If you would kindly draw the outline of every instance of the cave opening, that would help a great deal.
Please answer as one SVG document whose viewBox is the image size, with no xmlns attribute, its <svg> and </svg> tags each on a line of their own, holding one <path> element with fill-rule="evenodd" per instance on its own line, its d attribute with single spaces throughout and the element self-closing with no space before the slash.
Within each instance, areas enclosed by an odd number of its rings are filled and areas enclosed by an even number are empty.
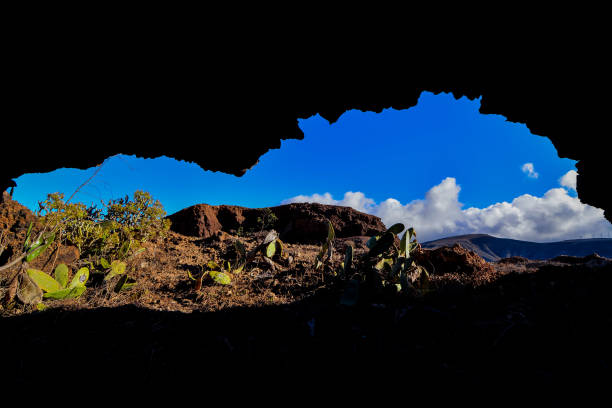
<svg viewBox="0 0 612 408">
<path fill-rule="evenodd" d="M 602 325 L 610 308 L 608 292 L 612 262 L 583 253 L 559 258 L 557 250 L 518 253 L 506 242 L 501 250 L 490 241 L 474 249 L 484 249 L 475 257 L 445 241 L 442 248 L 426 247 L 427 241 L 477 234 L 536 243 L 564 243 L 562 250 L 574 246 L 578 239 L 594 241 L 611 237 L 611 226 L 600 210 L 580 202 L 576 192 L 576 161 L 560 158 L 548 138 L 532 135 L 525 125 L 507 122 L 503 116 L 479 114 L 479 100 L 424 93 L 416 107 L 403 110 L 386 109 L 379 113 L 349 110 L 332 123 L 318 115 L 298 121 L 305 140 L 285 140 L 280 149 L 267 152 L 243 177 L 204 171 L 197 165 L 168 158 L 144 159 L 126 155 L 111 156 L 102 166 L 85 170 L 63 169 L 44 174 L 27 174 L 18 178 L 13 198 L 35 211 L 48 192 L 61 191 L 68 197 L 84 181 L 94 177 L 75 197 L 75 201 L 95 203 L 145 190 L 161 201 L 169 214 L 198 203 L 239 205 L 254 208 L 302 201 L 347 206 L 380 217 L 387 228 L 397 221 L 415 228 L 425 251 L 418 250 L 414 258 L 432 272 L 425 286 L 415 280 L 417 298 L 395 283 L 372 288 L 365 279 L 353 306 L 342 302 L 350 288 L 338 271 L 347 247 L 355 245 L 355 262 L 367 263 L 367 240 L 338 239 L 335 257 L 324 273 L 312 265 L 321 245 L 285 243 L 288 257 L 277 256 L 267 263 L 260 256 L 241 272 L 233 274 L 230 286 L 210 281 L 198 288 L 194 282 L 211 260 L 234 262 L 236 237 L 253 251 L 268 233 L 247 235 L 219 231 L 206 237 L 176 234 L 150 245 L 128 262 L 127 270 L 134 288 L 123 294 L 108 290 L 96 259 L 87 260 L 72 256 L 72 271 L 85 264 L 97 271 L 98 284 L 90 284 L 81 299 L 43 301 L 51 310 L 31 316 L 41 323 L 27 327 L 48 337 L 37 361 L 66 341 L 81 335 L 85 327 L 97 349 L 121 340 L 117 350 L 143 350 L 144 377 L 151 370 L 150 327 L 159 328 L 169 353 L 155 358 L 160 372 L 179 372 L 183 364 L 211 367 L 211 354 L 183 347 L 196 336 L 208 340 L 203 349 L 230 350 L 220 357 L 218 367 L 227 367 L 228 356 L 236 350 L 237 360 L 269 365 L 275 351 L 289 347 L 289 355 L 318 367 L 345 363 L 336 359 L 340 349 L 349 361 L 359 361 L 365 353 L 354 351 L 367 345 L 372 362 L 380 358 L 381 337 L 394 357 L 381 359 L 396 364 L 398 355 L 420 372 L 442 366 L 433 376 L 447 375 L 448 362 L 462 378 L 467 373 L 494 373 L 495 382 L 515 366 L 522 376 L 532 371 L 534 380 L 571 378 L 566 363 L 557 357 L 568 350 L 608 350 L 609 327 Z M 0 260 L 0 266 L 21 251 L 28 219 L 10 218 L 16 238 Z M 51 276 L 59 251 L 46 254 L 35 265 Z M 36 309 L 4 302 L 0 316 L 12 316 Z M 119 321 L 126 327 L 142 327 L 142 336 L 116 336 Z M 9 280 L 0 281 L 0 298 L 5 299 Z M 19 339 L 4 348 L 25 345 L 31 354 L 30 343 Z M 231 159 L 231 150 L 208 153 Z M 265 350 L 254 360 L 251 344 Z M 33 362 L 25 371 L 37 374 L 40 365 Z M 537 254 L 546 254 L 545 261 L 535 262 Z M 598 248 L 611 250 L 609 239 Z M 115 358 L 118 363 L 127 361 L 120 352 Z M 583 354 L 576 353 L 575 360 L 583 362 Z M 62 257 L 75 255 L 72 247 Z M 596 250 L 610 259 L 612 254 Z M 601 339 L 594 349 L 593 339 Z M 64 313 L 81 309 L 82 313 Z"/>
<path fill-rule="evenodd" d="M 80 202 L 94 203 L 131 194 L 138 189 L 148 191 L 163 204 L 169 215 L 197 203 L 235 205 L 252 208 L 269 207 L 292 202 L 311 202 L 347 206 L 380 217 L 385 225 L 401 222 L 416 228 L 423 242 L 457 235 L 488 234 L 496 237 L 538 242 L 612 237 L 612 225 L 604 218 L 602 210 L 581 203 L 576 194 L 576 161 L 559 157 L 549 138 L 532 135 L 526 125 L 508 122 L 502 115 L 483 115 L 479 113 L 480 99 L 454 98 L 451 94 L 423 92 L 416 106 L 403 110 L 386 109 L 379 113 L 349 110 L 331 124 L 320 116 L 300 119 L 298 124 L 305 135 L 304 140 L 285 140 L 280 149 L 273 149 L 260 158 L 259 163 L 241 177 L 202 170 L 196 164 L 176 161 L 167 157 L 148 159 L 119 155 L 107 159 L 99 173 L 74 198 Z M 97 169 L 86 170 L 62 169 L 43 174 L 27 174 L 18 178 L 14 198 L 34 211 L 48 192 L 62 191 L 67 196 Z M 231 152 L 218 151 L 213 154 L 231 158 Z"/>
</svg>

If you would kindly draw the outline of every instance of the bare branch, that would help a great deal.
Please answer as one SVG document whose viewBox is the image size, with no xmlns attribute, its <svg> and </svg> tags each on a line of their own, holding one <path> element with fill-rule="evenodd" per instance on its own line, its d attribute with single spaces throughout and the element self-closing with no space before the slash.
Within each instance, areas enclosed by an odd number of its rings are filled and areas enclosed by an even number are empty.
<svg viewBox="0 0 612 408">
<path fill-rule="evenodd" d="M 102 168 L 104 164 L 108 161 L 109 157 L 102 162 L 102 163 L 98 165 L 94 173 L 84 182 L 77 188 L 66 202 L 66 203 L 70 202 L 71 199 L 86 185 L 97 175 Z"/>
<path fill-rule="evenodd" d="M 23 259 L 25 258 L 27 254 L 25 252 L 11 262 L 1 267 L 0 268 L 0 272 L 1 272 L 10 268 L 18 263 Z"/>
</svg>

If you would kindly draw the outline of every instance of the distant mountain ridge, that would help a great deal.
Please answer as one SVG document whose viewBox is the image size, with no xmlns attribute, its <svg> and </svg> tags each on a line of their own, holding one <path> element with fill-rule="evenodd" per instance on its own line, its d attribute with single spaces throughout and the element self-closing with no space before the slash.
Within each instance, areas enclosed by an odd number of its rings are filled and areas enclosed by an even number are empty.
<svg viewBox="0 0 612 408">
<path fill-rule="evenodd" d="M 471 234 L 444 238 L 423 243 L 422 248 L 433 249 L 445 246 L 452 246 L 456 243 L 469 250 L 473 251 L 489 262 L 494 262 L 506 257 L 519 256 L 535 260 L 541 260 L 553 258 L 560 255 L 579 256 L 585 256 L 594 253 L 607 258 L 612 258 L 612 238 L 577 239 L 545 243 L 540 243 L 495 237 L 485 234 Z"/>
</svg>

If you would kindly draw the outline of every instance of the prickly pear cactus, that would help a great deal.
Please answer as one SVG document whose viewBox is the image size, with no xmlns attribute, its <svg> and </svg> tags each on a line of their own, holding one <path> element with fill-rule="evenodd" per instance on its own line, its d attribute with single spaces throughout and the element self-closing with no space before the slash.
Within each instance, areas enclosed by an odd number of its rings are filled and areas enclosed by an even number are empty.
<svg viewBox="0 0 612 408">
<path fill-rule="evenodd" d="M 353 260 L 353 251 L 354 253 L 353 247 L 349 245 L 346 249 L 345 256 L 343 264 L 343 271 L 345 275 L 349 274 L 352 268 Z"/>
<path fill-rule="evenodd" d="M 271 259 L 274 255 L 276 252 L 276 240 L 274 240 L 268 244 L 266 248 L 266 256 Z"/>
<path fill-rule="evenodd" d="M 66 285 L 68 278 L 68 269 L 66 265 L 60 264 L 56 269 L 54 274 L 59 279 L 57 280 L 40 270 L 32 269 L 27 269 L 27 278 L 31 279 L 37 286 L 45 292 L 42 296 L 44 298 L 55 299 L 78 298 L 84 293 L 86 289 L 85 284 L 89 276 L 89 272 L 88 268 L 81 268 L 74 276 L 68 287 Z M 24 288 L 29 284 L 26 280 Z"/>
<path fill-rule="evenodd" d="M 55 269 L 54 274 L 55 280 L 59 283 L 62 288 L 65 288 L 68 282 L 69 276 L 69 270 L 66 264 L 63 263 L 58 265 Z"/>
<path fill-rule="evenodd" d="M 58 291 L 45 293 L 43 296 L 45 298 L 56 299 L 77 298 L 81 296 L 85 292 L 86 288 L 84 285 L 76 285 L 78 286 L 66 288 Z"/>
<path fill-rule="evenodd" d="M 396 240 L 397 235 L 403 232 L 405 228 L 403 224 L 397 223 L 388 228 L 384 233 L 373 236 L 365 243 L 370 250 L 361 258 L 364 262 L 352 277 L 345 274 L 345 278 L 358 278 L 358 281 L 348 281 L 339 303 L 349 306 L 355 304 L 355 296 L 361 284 L 371 287 L 377 293 L 387 292 L 396 294 L 400 292 L 410 296 L 419 296 L 428 291 L 429 276 L 427 270 L 422 266 L 415 264 L 410 257 L 410 253 L 417 248 L 419 244 L 416 240 L 416 234 L 413 228 L 407 228 L 397 247 Z M 347 255 L 343 264 L 345 271 L 350 262 Z"/>
<path fill-rule="evenodd" d="M 224 272 L 215 271 L 211 271 L 210 270 L 209 275 L 213 280 L 215 282 L 220 284 L 227 285 L 231 283 L 231 278 L 229 274 Z"/>
<path fill-rule="evenodd" d="M 82 285 L 84 286 L 87 281 L 89 277 L 89 269 L 86 267 L 84 267 L 79 269 L 73 278 L 69 286 L 70 288 Z"/>
<path fill-rule="evenodd" d="M 315 262 L 314 267 L 316 271 L 327 262 L 332 260 L 333 254 L 333 241 L 335 238 L 335 232 L 332 223 L 328 220 L 328 234 L 327 238 L 320 251 L 315 258 Z"/>
<path fill-rule="evenodd" d="M 61 284 L 49 275 L 40 270 L 34 269 L 27 269 L 27 274 L 43 291 L 48 292 L 53 292 L 61 290 L 62 288 Z"/>
<path fill-rule="evenodd" d="M 111 279 L 115 276 L 124 274 L 126 269 L 126 263 L 118 260 L 115 260 L 111 262 L 110 267 L 110 272 L 105 276 L 104 281 L 107 281 Z"/>
<path fill-rule="evenodd" d="M 130 289 L 137 284 L 134 282 L 128 283 L 129 279 L 128 275 L 126 274 L 125 274 L 120 277 L 113 290 L 115 293 L 119 293 Z"/>
<path fill-rule="evenodd" d="M 234 270 L 233 272 L 236 274 L 241 273 L 246 265 L 247 261 L 247 253 L 246 249 L 244 245 L 241 241 L 237 240 L 234 243 L 236 251 L 236 258 Z"/>
</svg>

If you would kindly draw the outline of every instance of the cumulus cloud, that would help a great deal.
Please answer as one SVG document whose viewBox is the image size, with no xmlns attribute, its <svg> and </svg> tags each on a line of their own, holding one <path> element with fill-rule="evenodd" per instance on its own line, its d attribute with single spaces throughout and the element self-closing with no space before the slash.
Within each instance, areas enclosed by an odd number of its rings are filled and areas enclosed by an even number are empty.
<svg viewBox="0 0 612 408">
<path fill-rule="evenodd" d="M 379 216 L 387 227 L 399 221 L 415 228 L 421 241 L 426 241 L 452 235 L 479 233 L 486 233 L 499 237 L 541 242 L 581 238 L 607 237 L 612 235 L 612 225 L 603 217 L 603 210 L 581 203 L 577 197 L 571 197 L 564 188 L 552 188 L 541 197 L 524 194 L 509 202 L 496 203 L 485 208 L 470 208 L 464 209 L 458 198 L 461 188 L 453 177 L 448 177 L 427 192 L 424 199 L 414 200 L 404 205 L 394 198 L 389 198 L 377 204 L 374 200 L 368 198 L 361 192 L 346 192 L 342 200 L 335 200 L 329 193 L 306 196 L 302 195 L 285 200 L 282 204 L 296 202 L 317 202 L 327 204 L 350 206 L 360 211 Z"/>
<path fill-rule="evenodd" d="M 525 163 L 521 168 L 524 173 L 527 174 L 528 177 L 533 178 L 537 178 L 539 177 L 539 173 L 535 172 L 533 163 Z"/>
<path fill-rule="evenodd" d="M 327 192 L 322 195 L 318 194 L 314 194 L 310 196 L 306 195 L 301 195 L 282 201 L 281 204 L 285 204 L 303 202 L 307 202 L 350 207 L 362 212 L 371 213 L 375 210 L 376 204 L 374 200 L 366 197 L 363 192 L 349 192 L 344 193 L 344 198 L 340 200 L 335 200 L 330 193 Z"/>
<path fill-rule="evenodd" d="M 569 170 L 565 175 L 561 177 L 559 181 L 561 185 L 562 186 L 566 187 L 575 191 L 576 189 L 577 177 L 578 173 L 574 170 Z"/>
</svg>

